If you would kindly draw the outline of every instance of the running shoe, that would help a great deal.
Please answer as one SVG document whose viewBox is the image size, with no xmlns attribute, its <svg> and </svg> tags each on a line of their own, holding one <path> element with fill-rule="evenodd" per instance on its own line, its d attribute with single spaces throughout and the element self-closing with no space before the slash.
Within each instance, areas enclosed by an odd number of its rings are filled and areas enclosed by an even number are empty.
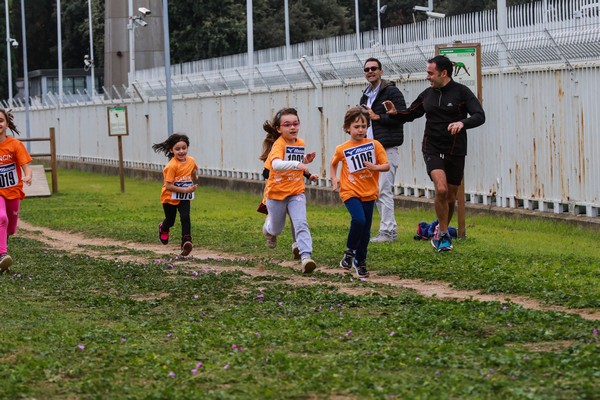
<svg viewBox="0 0 600 400">
<path fill-rule="evenodd" d="M 169 238 L 169 231 L 163 231 L 162 228 L 162 223 L 160 223 L 158 227 L 158 236 L 161 243 L 165 245 L 168 244 Z"/>
<path fill-rule="evenodd" d="M 266 221 L 264 226 L 263 224 L 263 226 L 262 231 L 265 238 L 267 247 L 272 249 L 276 248 L 277 244 L 277 236 L 270 234 L 266 229 Z"/>
<path fill-rule="evenodd" d="M 354 253 L 353 251 L 348 249 L 344 253 L 342 260 L 340 262 L 340 267 L 346 270 L 350 270 L 352 267 L 354 259 Z"/>
<path fill-rule="evenodd" d="M 6 254 L 2 254 L 1 256 L 0 254 L 0 272 L 7 271 L 13 263 L 12 257 L 10 255 Z"/>
<path fill-rule="evenodd" d="M 181 256 L 188 256 L 191 252 L 193 248 L 192 239 L 190 235 L 185 235 L 182 241 L 183 242 L 181 248 L 182 249 Z"/>
<path fill-rule="evenodd" d="M 369 276 L 369 271 L 367 270 L 366 263 L 365 261 L 361 261 L 359 262 L 355 259 L 353 265 L 354 263 L 354 268 L 356 273 L 359 278 L 365 278 Z"/>
<path fill-rule="evenodd" d="M 310 258 L 304 258 L 302 261 L 302 269 L 303 273 L 308 274 L 312 273 L 316 268 L 316 263 Z"/>
<path fill-rule="evenodd" d="M 300 260 L 301 258 L 300 252 L 299 249 L 297 242 L 293 242 L 291 246 L 294 260 Z"/>
</svg>

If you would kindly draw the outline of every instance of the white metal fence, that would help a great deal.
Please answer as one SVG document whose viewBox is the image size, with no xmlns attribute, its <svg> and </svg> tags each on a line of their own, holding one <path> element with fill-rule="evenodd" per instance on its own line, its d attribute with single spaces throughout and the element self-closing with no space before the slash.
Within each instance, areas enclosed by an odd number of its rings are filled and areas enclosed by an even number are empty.
<svg viewBox="0 0 600 400">
<path fill-rule="evenodd" d="M 298 108 L 302 122 L 301 135 L 318 156 L 312 169 L 322 177 L 320 185 L 328 185 L 328 164 L 335 146 L 346 139 L 341 127 L 345 109 L 356 104 L 365 85 L 362 75 L 362 61 L 369 56 L 376 56 L 383 61 L 387 78 L 396 81 L 409 103 L 427 86 L 423 73 L 427 59 L 434 55 L 435 43 L 450 43 L 458 38 L 464 42 L 481 42 L 483 51 L 483 104 L 487 114 L 487 124 L 469 132 L 469 154 L 467 158 L 465 185 L 468 201 L 504 207 L 520 207 L 561 213 L 566 212 L 597 217 L 600 206 L 600 122 L 597 92 L 600 82 L 600 16 L 589 11 L 590 0 L 550 2 L 549 11 L 541 15 L 539 3 L 510 11 L 509 32 L 501 34 L 495 31 L 494 12 L 456 17 L 451 36 L 420 40 L 418 28 L 387 29 L 385 45 L 353 51 L 339 44 L 336 53 L 314 53 L 302 59 L 303 67 L 297 60 L 265 61 L 249 72 L 241 65 L 209 71 L 206 64 L 175 66 L 173 108 L 175 130 L 189 134 L 192 151 L 204 174 L 244 179 L 260 179 L 261 164 L 258 160 L 263 136 L 262 123 L 283 106 Z M 136 85 L 142 98 L 99 99 L 85 104 L 64 104 L 60 107 L 36 105 L 30 110 L 31 131 L 42 137 L 52 125 L 57 128 L 57 151 L 60 159 L 96 163 L 118 164 L 117 139 L 108 136 L 106 107 L 122 103 L 128 107 L 130 135 L 123 140 L 125 165 L 129 167 L 161 170 L 166 160 L 151 151 L 151 144 L 166 139 L 167 109 L 159 71 L 145 71 L 135 75 L 146 77 Z M 401 149 L 402 162 L 396 180 L 396 192 L 402 195 L 432 197 L 433 189 L 419 151 L 424 124 L 422 119 L 405 125 L 405 142 Z M 18 125 L 23 128 L 25 117 L 23 110 L 18 109 Z M 415 29 L 416 41 L 408 42 L 410 29 Z M 403 42 L 393 36 L 393 32 L 406 37 Z M 361 38 L 375 37 L 376 33 L 367 32 Z M 425 25 L 428 36 L 434 27 Z"/>
</svg>

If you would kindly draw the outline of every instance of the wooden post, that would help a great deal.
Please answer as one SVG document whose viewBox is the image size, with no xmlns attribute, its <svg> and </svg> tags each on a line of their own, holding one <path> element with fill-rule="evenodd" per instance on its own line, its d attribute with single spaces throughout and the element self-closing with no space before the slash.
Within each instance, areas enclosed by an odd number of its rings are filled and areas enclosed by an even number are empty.
<svg viewBox="0 0 600 400">
<path fill-rule="evenodd" d="M 119 165 L 120 183 L 121 193 L 125 193 L 124 176 L 123 154 L 122 138 L 121 134 L 118 137 L 118 145 L 119 161 Z"/>
<path fill-rule="evenodd" d="M 58 192 L 57 171 L 56 151 L 55 134 L 55 127 L 49 128 L 50 143 L 51 165 L 52 192 L 53 194 Z"/>
</svg>

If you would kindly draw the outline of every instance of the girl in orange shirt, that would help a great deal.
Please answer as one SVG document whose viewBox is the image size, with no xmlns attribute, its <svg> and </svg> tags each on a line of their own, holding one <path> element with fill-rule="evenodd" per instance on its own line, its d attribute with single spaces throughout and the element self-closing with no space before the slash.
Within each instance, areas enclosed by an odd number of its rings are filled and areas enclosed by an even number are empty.
<svg viewBox="0 0 600 400">
<path fill-rule="evenodd" d="M 272 122 L 263 125 L 267 135 L 263 143 L 263 152 L 260 159 L 265 161 L 265 166 L 269 171 L 269 175 L 265 190 L 266 203 L 268 212 L 266 220 L 263 226 L 263 234 L 269 248 L 275 248 L 277 244 L 277 237 L 282 231 L 285 225 L 286 213 L 290 216 L 294 229 L 302 264 L 303 273 L 312 273 L 316 267 L 316 263 L 312 259 L 312 241 L 306 216 L 306 203 L 304 178 L 303 174 L 308 172 L 308 168 L 305 164 L 314 161 L 316 153 L 305 154 L 305 143 L 298 135 L 300 124 L 297 112 L 294 108 L 285 108 L 277 112 Z M 311 180 L 318 179 L 317 175 L 311 175 Z"/>
<path fill-rule="evenodd" d="M 360 107 L 353 107 L 345 113 L 343 129 L 350 135 L 350 139 L 344 143 L 336 147 L 330 166 L 330 174 L 334 191 L 339 190 L 340 196 L 351 216 L 351 223 L 347 241 L 347 248 L 340 263 L 341 268 L 349 270 L 353 267 L 359 277 L 368 277 L 369 273 L 366 266 L 367 250 L 370 238 L 370 233 L 374 204 L 379 192 L 378 186 L 379 172 L 387 171 L 390 167 L 387 158 L 386 151 L 378 141 L 365 138 L 370 119 L 368 112 Z M 337 171 L 340 161 L 342 165 L 340 180 L 337 177 Z"/>
<path fill-rule="evenodd" d="M 174 225 L 177 212 L 178 210 L 182 227 L 181 256 L 188 256 L 193 248 L 192 242 L 190 213 L 191 203 L 198 185 L 196 184 L 198 167 L 193 157 L 188 155 L 189 141 L 187 135 L 174 133 L 165 141 L 151 146 L 156 153 L 164 153 L 170 160 L 163 171 L 164 183 L 161 193 L 161 197 L 165 218 L 158 226 L 158 234 L 160 242 L 168 245 L 170 228 Z"/>
<path fill-rule="evenodd" d="M 16 232 L 20 202 L 25 196 L 23 189 L 23 183 L 31 186 L 32 178 L 32 171 L 30 167 L 31 157 L 22 142 L 6 135 L 8 128 L 14 133 L 20 134 L 14 123 L 11 110 L 0 109 L 0 271 L 7 271 L 14 261 L 7 252 L 7 243 L 8 237 Z"/>
</svg>

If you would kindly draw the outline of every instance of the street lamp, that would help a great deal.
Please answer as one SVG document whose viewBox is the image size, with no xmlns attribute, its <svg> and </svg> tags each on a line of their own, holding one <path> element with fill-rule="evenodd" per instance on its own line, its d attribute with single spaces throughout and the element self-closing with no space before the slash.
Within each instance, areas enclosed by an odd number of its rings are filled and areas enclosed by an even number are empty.
<svg viewBox="0 0 600 400">
<path fill-rule="evenodd" d="M 8 83 L 9 105 L 12 109 L 13 94 L 12 83 L 12 74 L 11 55 L 11 51 L 12 53 L 11 47 L 16 49 L 19 45 L 16 39 L 8 37 L 7 42 L 7 57 L 8 79 Z M 8 34 L 8 22 L 7 24 L 7 36 Z"/>
<path fill-rule="evenodd" d="M 377 0 L 377 9 L 378 25 L 379 44 L 383 45 L 382 37 L 381 24 L 381 15 L 384 14 L 387 9 L 387 5 L 381 6 L 380 5 L 380 0 Z"/>
<path fill-rule="evenodd" d="M 95 85 L 94 62 L 93 37 L 92 24 L 92 6 L 91 4 L 92 0 L 88 0 L 88 9 L 89 31 L 90 49 L 90 53 L 84 57 L 84 68 L 86 71 L 89 70 L 91 71 L 91 84 L 90 98 L 93 102 L 93 97 L 95 93 Z"/>
<path fill-rule="evenodd" d="M 144 17 L 151 14 L 151 11 L 148 9 L 143 7 L 137 8 L 141 15 L 133 16 L 133 0 L 129 0 L 128 4 L 129 8 L 129 21 L 127 27 L 129 31 L 129 42 L 130 62 L 129 87 L 131 92 L 133 88 L 133 83 L 135 79 L 135 30 L 136 26 L 146 27 L 148 24 L 144 19 Z"/>
</svg>

